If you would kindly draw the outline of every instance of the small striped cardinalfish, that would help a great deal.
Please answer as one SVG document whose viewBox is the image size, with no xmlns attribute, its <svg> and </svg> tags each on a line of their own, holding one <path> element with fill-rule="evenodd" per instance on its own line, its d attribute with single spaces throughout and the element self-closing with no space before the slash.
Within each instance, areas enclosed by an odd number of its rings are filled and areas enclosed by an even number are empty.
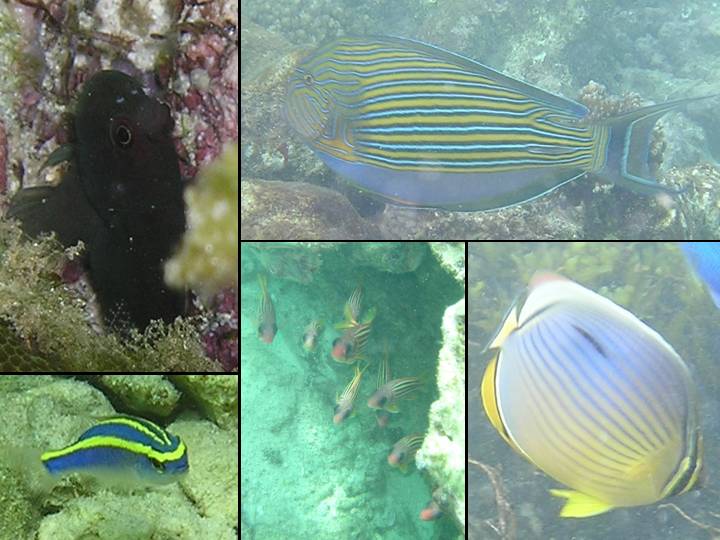
<svg viewBox="0 0 720 540">
<path fill-rule="evenodd" d="M 261 290 L 261 301 L 258 308 L 258 328 L 257 326 L 258 335 L 264 343 L 271 344 L 278 330 L 274 306 L 268 290 L 266 276 L 258 274 L 258 278 Z"/>
<path fill-rule="evenodd" d="M 374 308 L 368 310 L 361 321 L 362 305 L 362 287 L 358 286 L 353 292 L 345 304 L 344 311 L 345 320 L 334 326 L 339 329 L 345 329 L 343 335 L 333 341 L 331 354 L 336 361 L 344 363 L 353 363 L 361 357 L 369 335 L 376 312 Z"/>
<path fill-rule="evenodd" d="M 527 293 L 514 304 L 487 349 L 490 359 L 481 384 L 482 402 L 489 420 L 509 446 L 568 489 L 551 489 L 551 494 L 566 500 L 559 515 L 578 518 L 600 514 L 613 508 L 647 505 L 696 488 L 703 465 L 703 449 L 697 409 L 697 394 L 687 366 L 673 348 L 659 334 L 622 307 L 576 283 L 555 274 L 536 274 Z"/>
<path fill-rule="evenodd" d="M 341 395 L 336 397 L 336 405 L 334 411 L 333 423 L 337 425 L 341 423 L 350 416 L 354 408 L 354 404 L 359 388 L 363 373 L 367 369 L 367 365 L 361 369 L 355 363 L 354 370 L 354 378 L 350 381 Z"/>
<path fill-rule="evenodd" d="M 347 301 L 344 308 L 345 323 L 340 323 L 347 326 L 358 325 L 362 311 L 362 286 L 358 285 Z"/>
<path fill-rule="evenodd" d="M 344 333 L 333 341 L 332 345 L 331 354 L 335 361 L 342 363 L 351 364 L 362 358 L 372 326 L 375 313 L 373 309 L 363 322 L 354 324 L 346 329 Z"/>
<path fill-rule="evenodd" d="M 684 99 L 653 105 L 597 122 L 587 120 L 589 112 L 584 105 L 550 93 L 510 77 L 463 56 L 418 41 L 390 37 L 341 38 L 324 45 L 300 63 L 290 78 L 285 113 L 291 126 L 329 167 L 358 186 L 396 204 L 467 211 L 499 209 L 532 200 L 589 172 L 641 194 L 678 193 L 650 179 L 648 161 L 651 130 L 658 119 L 667 112 L 693 101 L 717 96 Z"/>
<path fill-rule="evenodd" d="M 392 466 L 398 468 L 404 472 L 407 472 L 408 466 L 414 459 L 417 452 L 423 443 L 425 435 L 422 433 L 413 433 L 402 438 L 395 443 L 387 459 L 388 463 Z"/>
<path fill-rule="evenodd" d="M 392 379 L 389 361 L 389 354 L 387 341 L 384 341 L 384 353 L 382 362 L 378 365 L 377 389 L 382 388 L 386 383 Z M 385 428 L 388 424 L 390 420 L 390 414 L 386 411 L 382 409 L 378 409 L 376 412 L 376 417 L 377 423 L 380 428 Z"/>
<path fill-rule="evenodd" d="M 322 321 L 314 319 L 305 328 L 302 339 L 303 347 L 308 352 L 314 351 L 317 345 L 317 342 L 324 326 Z"/>
<path fill-rule="evenodd" d="M 179 480 L 189 469 L 186 444 L 178 437 L 171 434 L 156 424 L 145 419 L 127 415 L 119 415 L 101 420 L 85 432 L 73 443 L 65 448 L 45 452 L 41 456 L 41 462 L 54 477 L 72 473 L 84 473 L 97 478 L 123 482 L 150 484 L 167 484 Z"/>
<path fill-rule="evenodd" d="M 378 389 L 368 400 L 368 407 L 375 409 L 381 409 L 393 413 L 400 412 L 396 402 L 406 397 L 417 390 L 424 384 L 422 379 L 415 377 L 403 377 L 396 379 L 390 380 Z"/>
</svg>

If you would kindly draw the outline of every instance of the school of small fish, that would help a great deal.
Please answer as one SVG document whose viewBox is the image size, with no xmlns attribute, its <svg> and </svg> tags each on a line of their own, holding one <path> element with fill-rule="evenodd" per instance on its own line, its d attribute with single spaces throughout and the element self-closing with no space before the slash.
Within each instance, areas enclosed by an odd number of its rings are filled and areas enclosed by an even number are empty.
<svg viewBox="0 0 720 540">
<path fill-rule="evenodd" d="M 353 366 L 353 376 L 341 393 L 336 394 L 333 421 L 334 425 L 340 425 L 353 416 L 364 373 L 372 362 L 365 352 L 376 315 L 376 309 L 363 310 L 363 287 L 358 285 L 345 303 L 343 321 L 333 325 L 341 334 L 333 340 L 329 356 L 335 363 Z M 398 402 L 412 395 L 423 387 L 422 378 L 409 376 L 392 379 L 390 367 L 389 351 L 386 341 L 382 360 L 378 362 L 376 388 L 367 401 L 367 406 L 375 411 L 378 427 L 383 430 L 390 422 L 391 416 L 400 412 Z M 278 331 L 275 308 L 268 287 L 267 276 L 258 275 L 261 296 L 257 316 L 257 336 L 265 344 L 271 345 Z M 387 458 L 388 465 L 406 473 L 424 439 L 424 433 L 412 433 L 403 437 L 394 444 Z M 301 337 L 302 347 L 307 354 L 314 354 L 325 326 L 321 320 L 313 319 L 306 326 Z M 442 511 L 436 502 L 430 501 L 427 507 L 420 511 L 419 518 L 424 521 L 437 519 L 442 515 Z"/>
</svg>

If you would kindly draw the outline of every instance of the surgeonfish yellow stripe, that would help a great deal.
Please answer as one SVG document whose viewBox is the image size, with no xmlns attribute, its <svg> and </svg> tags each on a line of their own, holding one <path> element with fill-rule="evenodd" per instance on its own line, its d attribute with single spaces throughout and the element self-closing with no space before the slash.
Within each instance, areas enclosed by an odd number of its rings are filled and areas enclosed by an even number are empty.
<svg viewBox="0 0 720 540">
<path fill-rule="evenodd" d="M 659 117 L 686 101 L 672 102 L 649 107 L 603 123 L 586 122 L 587 109 L 583 105 L 544 91 L 500 73 L 466 57 L 417 41 L 392 37 L 342 38 L 324 45 L 299 64 L 290 79 L 286 107 L 287 120 L 327 165 L 363 188 L 400 204 L 471 210 L 496 209 L 530 200 L 588 172 L 594 172 L 634 190 L 650 193 L 670 190 L 642 176 L 647 173 L 648 135 Z"/>
<path fill-rule="evenodd" d="M 51 474 L 60 475 L 75 472 L 95 474 L 106 472 L 115 473 L 151 483 L 168 483 L 178 480 L 188 469 L 187 449 L 183 441 L 178 437 L 169 433 L 149 420 L 127 415 L 121 415 L 101 420 L 81 435 L 76 442 L 62 449 L 44 452 L 41 456 L 42 463 Z"/>
<path fill-rule="evenodd" d="M 574 282 L 552 275 L 535 280 L 523 303 L 510 311 L 510 316 L 518 319 L 509 326 L 506 320 L 492 344 L 494 355 L 486 371 L 481 387 L 484 408 L 492 423 L 509 444 L 547 474 L 572 490 L 553 490 L 553 494 L 568 499 L 560 515 L 568 517 L 583 517 L 603 512 L 615 507 L 646 505 L 693 488 L 702 466 L 702 442 L 697 418 L 695 390 L 687 367 L 672 347 L 658 334 L 625 309 Z"/>
</svg>

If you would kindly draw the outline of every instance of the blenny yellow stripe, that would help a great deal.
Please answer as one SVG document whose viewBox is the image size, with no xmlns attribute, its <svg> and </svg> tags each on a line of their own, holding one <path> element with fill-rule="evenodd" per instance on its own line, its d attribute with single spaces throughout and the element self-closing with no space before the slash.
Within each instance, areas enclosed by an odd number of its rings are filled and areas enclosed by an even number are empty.
<svg viewBox="0 0 720 540">
<path fill-rule="evenodd" d="M 189 469 L 186 444 L 176 436 L 169 433 L 149 420 L 126 415 L 103 419 L 79 436 L 76 442 L 62 449 L 49 451 L 42 454 L 41 460 L 48 471 L 55 475 L 76 472 L 90 472 L 107 471 L 133 474 L 144 480 L 159 483 L 173 482 Z"/>
<path fill-rule="evenodd" d="M 567 517 L 581 517 L 602 513 L 614 507 L 646 505 L 693 488 L 702 467 L 702 440 L 698 422 L 696 392 L 686 364 L 661 336 L 623 308 L 570 280 L 547 274 L 536 279 L 523 303 L 512 309 L 491 344 L 492 357 L 481 386 L 484 407 L 493 425 L 510 445 L 546 473 L 572 490 L 552 490 L 552 494 L 568 499 L 560 515 Z"/>
<path fill-rule="evenodd" d="M 651 106 L 597 124 L 586 121 L 588 111 L 583 105 L 539 89 L 498 72 L 468 58 L 422 42 L 392 37 L 343 38 L 327 43 L 301 62 L 290 78 L 286 106 L 287 120 L 328 166 L 365 189 L 400 204 L 470 210 L 496 209 L 530 200 L 590 171 L 608 180 L 647 194 L 670 190 L 648 178 L 649 135 L 658 117 L 690 100 L 682 100 Z"/>
</svg>

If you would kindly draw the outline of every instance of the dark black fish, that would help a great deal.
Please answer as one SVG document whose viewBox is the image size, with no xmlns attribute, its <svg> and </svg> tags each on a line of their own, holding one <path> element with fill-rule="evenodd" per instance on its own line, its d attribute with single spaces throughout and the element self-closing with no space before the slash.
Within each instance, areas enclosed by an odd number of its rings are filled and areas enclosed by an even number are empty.
<svg viewBox="0 0 720 540">
<path fill-rule="evenodd" d="M 62 245 L 71 246 L 82 240 L 86 247 L 85 265 L 106 322 L 118 327 L 128 323 L 143 330 L 152 319 L 161 319 L 168 322 L 184 312 L 184 295 L 168 289 L 163 282 L 163 264 L 185 230 L 185 216 L 178 160 L 171 137 L 173 122 L 168 107 L 146 95 L 138 82 L 120 71 L 100 71 L 84 85 L 78 99 L 73 122 L 74 141 L 53 151 L 48 161 L 51 166 L 68 161 L 68 168 L 58 186 L 45 185 L 23 189 L 12 199 L 9 216 L 20 220 L 24 231 L 31 236 L 54 231 Z"/>
</svg>

